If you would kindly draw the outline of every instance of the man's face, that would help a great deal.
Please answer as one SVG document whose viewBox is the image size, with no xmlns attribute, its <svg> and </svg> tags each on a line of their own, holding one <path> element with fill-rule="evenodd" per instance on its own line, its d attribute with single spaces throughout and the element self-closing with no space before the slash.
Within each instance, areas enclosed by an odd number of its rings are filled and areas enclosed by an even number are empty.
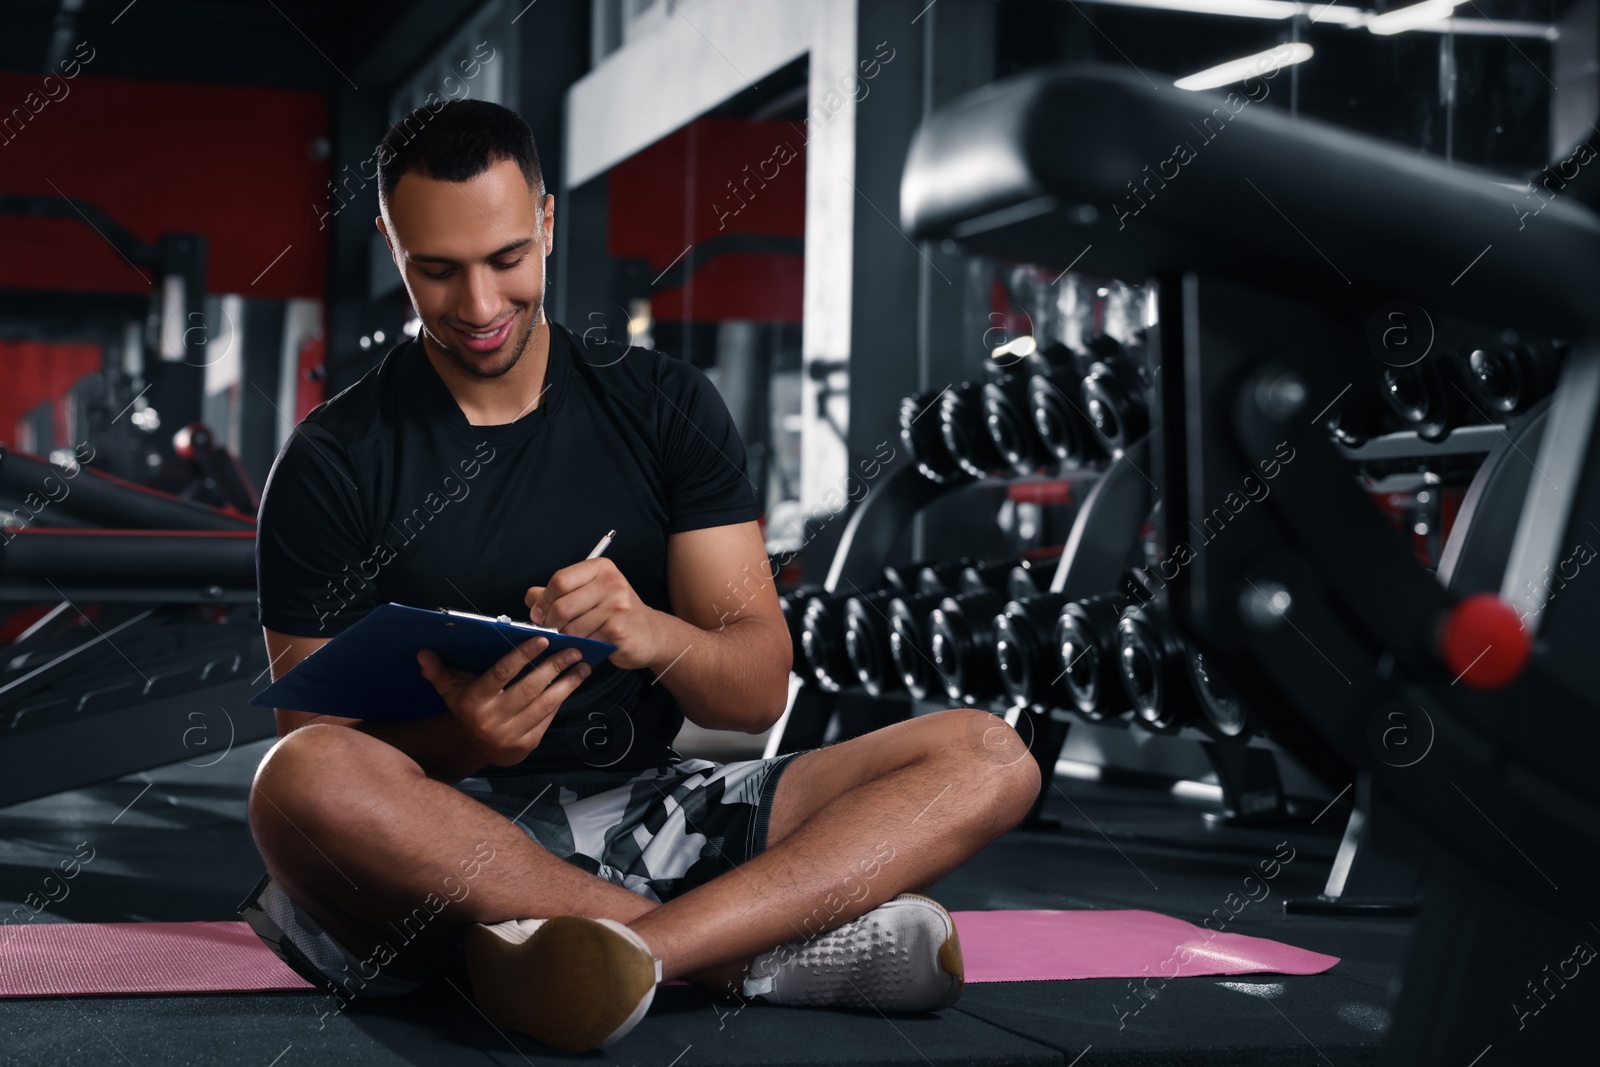
<svg viewBox="0 0 1600 1067">
<path fill-rule="evenodd" d="M 466 373 L 482 378 L 495 378 L 508 372 L 521 357 L 534 328 L 543 322 L 544 263 L 552 248 L 554 197 L 544 196 L 543 212 L 516 163 L 501 159 L 472 180 L 451 184 L 408 171 L 398 182 L 377 225 L 384 234 L 422 324 L 424 339 Z"/>
</svg>

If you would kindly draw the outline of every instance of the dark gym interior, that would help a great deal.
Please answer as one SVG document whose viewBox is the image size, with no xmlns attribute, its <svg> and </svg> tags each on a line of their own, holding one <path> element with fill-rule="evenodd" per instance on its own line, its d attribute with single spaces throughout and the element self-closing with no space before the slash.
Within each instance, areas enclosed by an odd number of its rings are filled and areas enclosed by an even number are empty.
<svg viewBox="0 0 1600 1067">
<path fill-rule="evenodd" d="M 1600 527 L 1600 186 L 1600 0 L 393 0 L 0 0 L 0 1064 L 443 1064 L 447 1063 L 1253 1065 L 1484 1067 L 1592 1061 L 1599 980 L 1581 974 L 1600 941 L 1600 592 L 1591 568 Z M 784 715 L 760 734 L 684 726 L 676 752 L 724 763 L 813 751 L 950 708 L 981 708 L 1022 738 L 1042 783 L 1028 816 L 924 891 L 954 914 L 1152 913 L 1322 960 L 1297 972 L 1245 963 L 1164 975 L 1146 958 L 1044 938 L 1009 962 L 967 934 L 967 984 L 952 1008 L 912 1014 L 727 1003 L 696 985 L 664 984 L 637 1028 L 598 1052 L 568 1054 L 490 1022 L 454 971 L 402 998 L 339 998 L 295 979 L 241 922 L 241 904 L 266 871 L 246 815 L 253 781 L 280 728 L 252 698 L 276 678 L 258 610 L 257 522 L 270 473 L 300 424 L 427 330 L 380 232 L 375 149 L 396 120 L 441 97 L 500 103 L 527 121 L 557 210 L 544 313 L 590 343 L 666 353 L 711 381 L 735 424 L 793 660 Z M 213 923 L 246 932 L 254 963 L 201 990 L 162 984 Z M 174 957 L 114 958 L 112 932 L 161 929 Z"/>
</svg>

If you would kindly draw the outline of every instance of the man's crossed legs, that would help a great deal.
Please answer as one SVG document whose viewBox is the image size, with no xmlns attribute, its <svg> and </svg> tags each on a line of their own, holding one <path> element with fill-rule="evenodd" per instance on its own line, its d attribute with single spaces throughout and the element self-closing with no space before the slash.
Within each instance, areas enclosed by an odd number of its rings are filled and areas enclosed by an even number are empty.
<svg viewBox="0 0 1600 1067">
<path fill-rule="evenodd" d="M 786 764 L 772 796 L 764 852 L 663 904 L 581 869 L 539 846 L 510 819 L 451 785 L 427 778 L 412 758 L 368 734 L 340 725 L 312 724 L 293 732 L 270 751 L 257 773 L 249 801 L 250 826 L 273 880 L 357 958 L 368 959 L 377 945 L 393 945 L 398 924 L 429 900 L 433 915 L 382 969 L 391 978 L 421 980 L 440 970 L 469 925 L 570 916 L 618 923 L 659 962 L 660 980 L 688 979 L 725 993 L 738 990 L 754 959 L 781 944 L 816 937 L 943 876 L 1023 818 L 1040 788 L 1038 769 L 1021 738 L 997 716 L 976 709 L 953 709 L 903 722 L 830 747 L 800 754 Z M 556 984 L 546 997 L 590 995 L 583 983 Z M 533 1010 L 571 1015 L 576 1006 L 545 1003 Z M 443 886 L 462 885 L 470 872 L 470 890 L 457 897 Z"/>
</svg>

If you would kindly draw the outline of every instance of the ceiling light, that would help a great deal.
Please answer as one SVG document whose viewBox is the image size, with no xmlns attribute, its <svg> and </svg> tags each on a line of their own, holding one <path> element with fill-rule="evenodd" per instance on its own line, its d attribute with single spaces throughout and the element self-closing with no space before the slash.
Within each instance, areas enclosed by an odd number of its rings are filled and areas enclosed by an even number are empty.
<svg viewBox="0 0 1600 1067">
<path fill-rule="evenodd" d="M 1110 3 L 1115 6 L 1139 7 L 1193 13 L 1274 20 L 1283 20 L 1298 16 L 1307 16 L 1312 24 L 1358 26 L 1365 20 L 1368 14 L 1354 7 L 1333 3 L 1308 3 L 1289 0 L 1090 0 L 1090 2 Z"/>
<path fill-rule="evenodd" d="M 1374 34 L 1389 35 L 1414 29 L 1450 18 L 1460 0 L 1423 0 L 1425 1 L 1374 16 L 1367 23 L 1367 29 Z"/>
<path fill-rule="evenodd" d="M 1038 348 L 1035 338 L 1030 335 L 1023 335 L 1007 343 L 996 347 L 991 351 L 991 358 L 1000 359 L 1009 356 L 1024 358 L 1033 354 Z"/>
<path fill-rule="evenodd" d="M 1560 38 L 1560 31 L 1556 25 L 1526 21 L 1453 18 L 1427 23 L 1415 28 L 1420 32 L 1454 33 L 1464 35 L 1498 36 L 1508 40 L 1517 37 L 1554 41 Z"/>
<path fill-rule="evenodd" d="M 1339 26 L 1356 29 L 1394 12 L 1381 15 L 1349 4 L 1309 2 L 1295 2 L 1291 0 L 1080 0 L 1086 3 L 1230 17 L 1283 20 L 1298 16 L 1304 18 L 1311 26 Z M 1447 15 L 1433 20 L 1424 19 L 1420 24 L 1395 29 L 1415 29 L 1426 32 L 1490 35 L 1511 38 L 1521 37 L 1554 41 L 1560 36 L 1557 27 L 1546 23 L 1522 21 L 1453 18 Z"/>
<path fill-rule="evenodd" d="M 1178 89 L 1199 90 L 1221 87 L 1253 77 L 1265 75 L 1287 66 L 1304 62 L 1313 56 L 1313 47 L 1304 43 L 1295 43 L 1287 46 L 1280 45 L 1273 49 L 1224 63 L 1177 80 L 1174 84 Z"/>
</svg>

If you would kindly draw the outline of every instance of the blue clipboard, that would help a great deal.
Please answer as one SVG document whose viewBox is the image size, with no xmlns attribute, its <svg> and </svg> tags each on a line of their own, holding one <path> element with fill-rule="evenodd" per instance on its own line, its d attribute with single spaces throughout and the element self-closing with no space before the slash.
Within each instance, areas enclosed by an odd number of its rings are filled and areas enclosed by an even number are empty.
<svg viewBox="0 0 1600 1067">
<path fill-rule="evenodd" d="M 608 642 L 563 634 L 549 628 L 462 612 L 423 609 L 391 602 L 376 607 L 249 700 L 252 705 L 363 719 L 398 720 L 418 719 L 448 712 L 445 702 L 423 674 L 415 656 L 421 648 L 435 649 L 445 664 L 479 675 L 522 642 L 535 635 L 547 636 L 551 643 L 514 677 L 515 682 L 554 651 L 579 648 L 584 661 L 595 666 L 617 649 Z"/>
</svg>

